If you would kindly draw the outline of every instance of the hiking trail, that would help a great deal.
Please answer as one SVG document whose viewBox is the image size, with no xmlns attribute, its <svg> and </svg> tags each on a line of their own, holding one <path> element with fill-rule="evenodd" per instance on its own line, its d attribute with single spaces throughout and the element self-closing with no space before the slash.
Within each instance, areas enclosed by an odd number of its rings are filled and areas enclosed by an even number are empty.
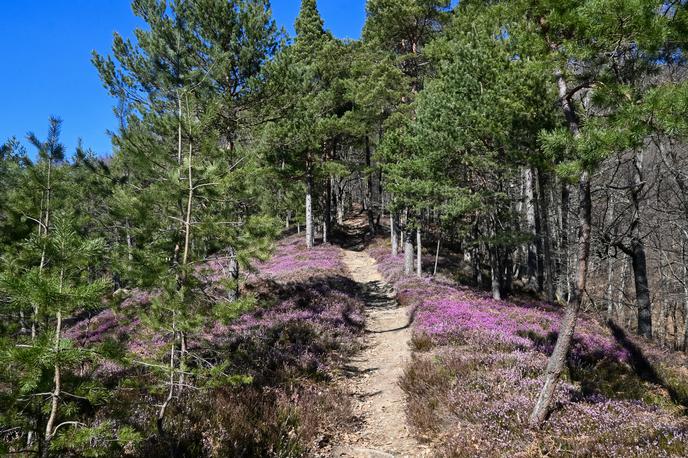
<svg viewBox="0 0 688 458">
<path fill-rule="evenodd" d="M 352 279 L 360 285 L 365 297 L 367 318 L 365 348 L 360 354 L 356 355 L 344 369 L 347 376 L 342 385 L 352 398 L 355 413 L 362 423 L 358 430 L 347 433 L 342 443 L 335 447 L 331 456 L 359 458 L 406 457 L 428 456 L 430 450 L 417 443 L 409 431 L 406 422 L 404 394 L 398 383 L 405 364 L 411 355 L 409 344 L 411 334 L 408 310 L 398 305 L 391 287 L 387 284 L 378 270 L 376 261 L 364 251 L 355 251 L 344 249 L 344 260 Z"/>
</svg>

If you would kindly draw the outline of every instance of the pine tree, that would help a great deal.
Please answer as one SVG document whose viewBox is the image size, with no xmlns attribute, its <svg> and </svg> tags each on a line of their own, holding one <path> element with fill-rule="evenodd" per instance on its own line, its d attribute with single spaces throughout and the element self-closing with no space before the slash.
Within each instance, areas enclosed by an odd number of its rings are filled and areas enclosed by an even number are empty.
<svg viewBox="0 0 688 458">
<path fill-rule="evenodd" d="M 657 57 L 665 44 L 671 17 L 662 13 L 663 2 L 630 0 L 620 2 L 592 1 L 580 2 L 548 2 L 509 4 L 514 21 L 507 30 L 519 45 L 516 51 L 520 56 L 540 61 L 553 86 L 557 89 L 565 127 L 541 135 L 541 141 L 546 150 L 563 155 L 566 159 L 559 168 L 560 174 L 578 182 L 579 214 L 578 262 L 575 294 L 566 308 L 557 342 L 547 368 L 544 386 L 530 419 L 532 425 L 539 425 L 545 419 L 557 381 L 564 365 L 574 332 L 579 309 L 586 293 L 592 229 L 592 209 L 591 178 L 603 160 L 613 154 L 640 146 L 643 136 L 626 123 L 616 122 L 626 109 L 639 101 L 639 96 L 645 89 L 637 83 L 658 63 Z M 650 316 L 645 314 L 645 334 L 651 329 Z M 590 98 L 592 104 L 582 104 L 582 97 Z"/>
<path fill-rule="evenodd" d="M 126 42 L 116 35 L 113 47 L 114 59 L 94 55 L 94 62 L 112 95 L 127 102 L 131 113 L 114 140 L 118 150 L 115 163 L 126 179 L 126 184 L 115 196 L 117 204 L 129 216 L 119 224 L 127 228 L 127 279 L 137 279 L 137 286 L 161 288 L 161 293 L 148 315 L 148 323 L 169 339 L 168 357 L 160 376 L 161 405 L 156 419 L 159 436 L 173 452 L 174 447 L 164 423 L 168 407 L 193 382 L 194 368 L 189 365 L 188 337 L 202 327 L 216 313 L 201 294 L 194 269 L 212 255 L 223 250 L 231 265 L 227 302 L 214 305 L 239 309 L 244 304 L 238 300 L 240 266 L 253 256 L 263 256 L 274 233 L 273 220 L 257 214 L 245 195 L 256 189 L 249 186 L 257 164 L 249 142 L 240 143 L 243 128 L 255 121 L 251 117 L 260 115 L 259 106 L 264 95 L 260 87 L 262 64 L 277 48 L 277 33 L 266 2 L 261 0 L 222 1 L 204 0 L 174 3 L 169 9 L 165 2 L 151 0 L 133 3 L 135 13 L 148 23 L 148 31 L 138 30 L 136 43 Z"/>
<path fill-rule="evenodd" d="M 296 36 L 293 44 L 277 57 L 271 68 L 270 79 L 282 95 L 273 101 L 277 120 L 269 125 L 264 134 L 266 158 L 275 167 L 279 166 L 285 179 L 302 179 L 305 189 L 306 240 L 308 248 L 315 244 L 315 224 L 314 209 L 319 199 L 315 198 L 319 183 L 326 182 L 323 215 L 326 234 L 329 229 L 330 213 L 329 183 L 331 175 L 341 169 L 331 164 L 338 139 L 346 129 L 341 118 L 350 110 L 344 83 L 348 69 L 347 59 L 351 51 L 350 47 L 336 40 L 324 28 L 322 19 L 313 0 L 304 0 L 296 23 Z"/>
<path fill-rule="evenodd" d="M 88 365 L 95 369 L 99 362 L 99 353 L 76 346 L 64 337 L 64 322 L 82 311 L 99 307 L 103 296 L 109 288 L 109 282 L 103 278 L 90 278 L 89 265 L 104 249 L 103 241 L 84 239 L 77 235 L 68 217 L 58 217 L 53 213 L 50 233 L 32 237 L 16 258 L 6 258 L 0 282 L 3 294 L 7 298 L 6 307 L 21 309 L 30 304 L 35 308 L 35 321 L 41 324 L 29 339 L 3 349 L 2 362 L 8 369 L 4 380 L 13 386 L 12 397 L 5 421 L 18 424 L 37 435 L 37 453 L 44 458 L 61 450 L 78 450 L 84 447 L 92 447 L 95 439 L 112 433 L 112 429 L 96 424 L 88 426 L 88 407 L 102 402 L 104 393 L 88 376 L 77 376 L 76 369 Z"/>
<path fill-rule="evenodd" d="M 395 64 L 404 74 L 407 86 L 393 114 L 387 121 L 384 128 L 385 134 L 381 142 L 378 155 L 386 175 L 391 176 L 395 174 L 395 163 L 411 157 L 413 153 L 411 126 L 416 113 L 414 105 L 417 94 L 422 90 L 427 70 L 427 61 L 424 54 L 424 48 L 441 31 L 443 24 L 447 21 L 450 2 L 445 0 L 369 0 L 366 6 L 367 18 L 362 37 L 366 43 L 389 54 L 393 59 Z M 413 271 L 413 233 L 419 226 L 419 215 L 411 208 L 395 203 L 391 209 L 392 214 L 401 212 L 405 215 L 404 234 L 405 268 L 407 275 Z M 395 199 L 400 197 L 394 194 Z"/>
</svg>

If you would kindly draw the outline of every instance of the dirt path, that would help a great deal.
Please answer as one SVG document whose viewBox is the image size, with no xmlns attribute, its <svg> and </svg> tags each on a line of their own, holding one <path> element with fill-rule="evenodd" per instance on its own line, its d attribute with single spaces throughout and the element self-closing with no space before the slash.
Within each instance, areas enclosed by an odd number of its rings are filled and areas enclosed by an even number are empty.
<svg viewBox="0 0 688 458">
<path fill-rule="evenodd" d="M 346 443 L 332 449 L 334 457 L 412 457 L 427 456 L 428 452 L 412 438 L 406 426 L 403 393 L 398 384 L 406 360 L 410 358 L 409 340 L 411 335 L 407 310 L 398 306 L 390 287 L 386 284 L 378 270 L 374 259 L 364 252 L 345 250 L 344 259 L 353 279 L 361 285 L 366 294 L 367 314 L 367 338 L 365 350 L 355 358 L 346 369 L 350 376 L 344 383 L 354 402 L 354 408 L 362 423 L 360 430 L 352 432 L 345 439 Z"/>
</svg>

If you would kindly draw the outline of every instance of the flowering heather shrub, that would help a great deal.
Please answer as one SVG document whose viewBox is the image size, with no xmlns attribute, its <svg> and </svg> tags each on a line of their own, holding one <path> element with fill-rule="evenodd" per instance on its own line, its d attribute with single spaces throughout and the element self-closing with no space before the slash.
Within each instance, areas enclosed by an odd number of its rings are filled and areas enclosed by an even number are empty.
<svg viewBox="0 0 688 458">
<path fill-rule="evenodd" d="M 274 258 L 256 265 L 256 273 L 244 287 L 244 294 L 256 297 L 255 307 L 228 322 L 211 319 L 203 329 L 188 336 L 188 350 L 200 360 L 222 364 L 226 373 L 250 377 L 251 383 L 186 392 L 184 401 L 171 404 L 166 422 L 180 449 L 190 456 L 302 456 L 331 434 L 336 423 L 342 424 L 351 419 L 349 406 L 325 381 L 329 379 L 333 364 L 358 349 L 357 337 L 364 329 L 364 305 L 355 283 L 347 278 L 340 248 L 328 245 L 307 250 L 303 240 L 292 237 L 277 244 Z M 131 359 L 161 361 L 169 347 L 169 337 L 151 329 L 141 317 L 160 292 L 133 290 L 117 308 L 105 310 L 70 327 L 65 335 L 80 345 L 91 346 L 114 340 L 122 345 Z M 133 455 L 154 457 L 166 452 L 151 427 L 160 393 L 151 392 L 150 387 L 155 383 L 150 369 L 139 364 L 129 365 L 111 361 L 101 365 L 95 373 L 107 381 L 112 391 L 112 401 L 97 414 L 105 419 L 118 417 L 148 438 L 136 446 Z M 227 258 L 217 256 L 195 270 L 207 301 L 222 300 L 223 283 L 229 274 Z"/>
<path fill-rule="evenodd" d="M 255 265 L 259 272 L 259 276 L 277 279 L 281 282 L 285 282 L 322 277 L 345 276 L 345 268 L 341 259 L 341 249 L 333 245 L 326 244 L 317 246 L 309 251 L 300 236 L 292 236 L 282 241 L 276 248 L 274 255 L 268 261 Z"/>
<path fill-rule="evenodd" d="M 292 457 L 311 456 L 310 451 L 331 440 L 340 425 L 348 420 L 350 408 L 348 397 L 332 387 L 303 382 L 289 390 L 265 387 L 220 388 L 210 393 L 204 393 L 178 405 L 168 426 L 174 431 L 182 449 L 188 453 L 184 456 L 233 457 Z M 140 454 L 149 457 L 160 456 L 159 444 L 152 443 Z"/>
<path fill-rule="evenodd" d="M 413 344 L 416 351 L 400 382 L 407 396 L 407 418 L 412 429 L 419 438 L 438 442 L 437 454 L 444 457 L 509 456 L 688 456 L 688 419 L 682 414 L 687 404 L 685 359 L 677 355 L 669 355 L 654 347 L 601 324 L 590 316 L 580 317 L 568 363 L 568 369 L 556 393 L 555 408 L 542 430 L 531 430 L 526 423 L 542 384 L 542 375 L 555 342 L 561 315 L 560 309 L 543 303 L 495 301 L 488 294 L 456 285 L 446 279 L 404 278 L 402 257 L 392 258 L 387 247 L 377 245 L 369 251 L 380 263 L 382 274 L 394 285 L 399 301 L 413 310 Z"/>
</svg>

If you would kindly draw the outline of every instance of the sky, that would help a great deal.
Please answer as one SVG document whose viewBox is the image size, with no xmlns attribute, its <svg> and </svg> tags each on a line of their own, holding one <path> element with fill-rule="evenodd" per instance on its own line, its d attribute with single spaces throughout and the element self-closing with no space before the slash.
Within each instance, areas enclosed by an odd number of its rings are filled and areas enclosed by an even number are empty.
<svg viewBox="0 0 688 458">
<path fill-rule="evenodd" d="M 86 146 L 102 157 L 111 153 L 111 146 L 107 131 L 115 129 L 117 125 L 112 109 L 114 102 L 103 86 L 90 60 L 93 49 L 102 54 L 109 53 L 114 31 L 130 38 L 134 29 L 143 25 L 131 12 L 130 0 L 0 0 L 0 122 L 0 144 L 14 135 L 22 141 L 28 132 L 34 131 L 40 140 L 46 138 L 49 116 L 57 116 L 63 120 L 62 140 L 71 156 L 80 137 Z M 318 5 L 326 27 L 340 38 L 359 38 L 365 18 L 365 0 L 319 0 Z M 293 26 L 300 4 L 300 0 L 272 0 L 273 14 L 277 23 L 293 35 Z"/>
</svg>

